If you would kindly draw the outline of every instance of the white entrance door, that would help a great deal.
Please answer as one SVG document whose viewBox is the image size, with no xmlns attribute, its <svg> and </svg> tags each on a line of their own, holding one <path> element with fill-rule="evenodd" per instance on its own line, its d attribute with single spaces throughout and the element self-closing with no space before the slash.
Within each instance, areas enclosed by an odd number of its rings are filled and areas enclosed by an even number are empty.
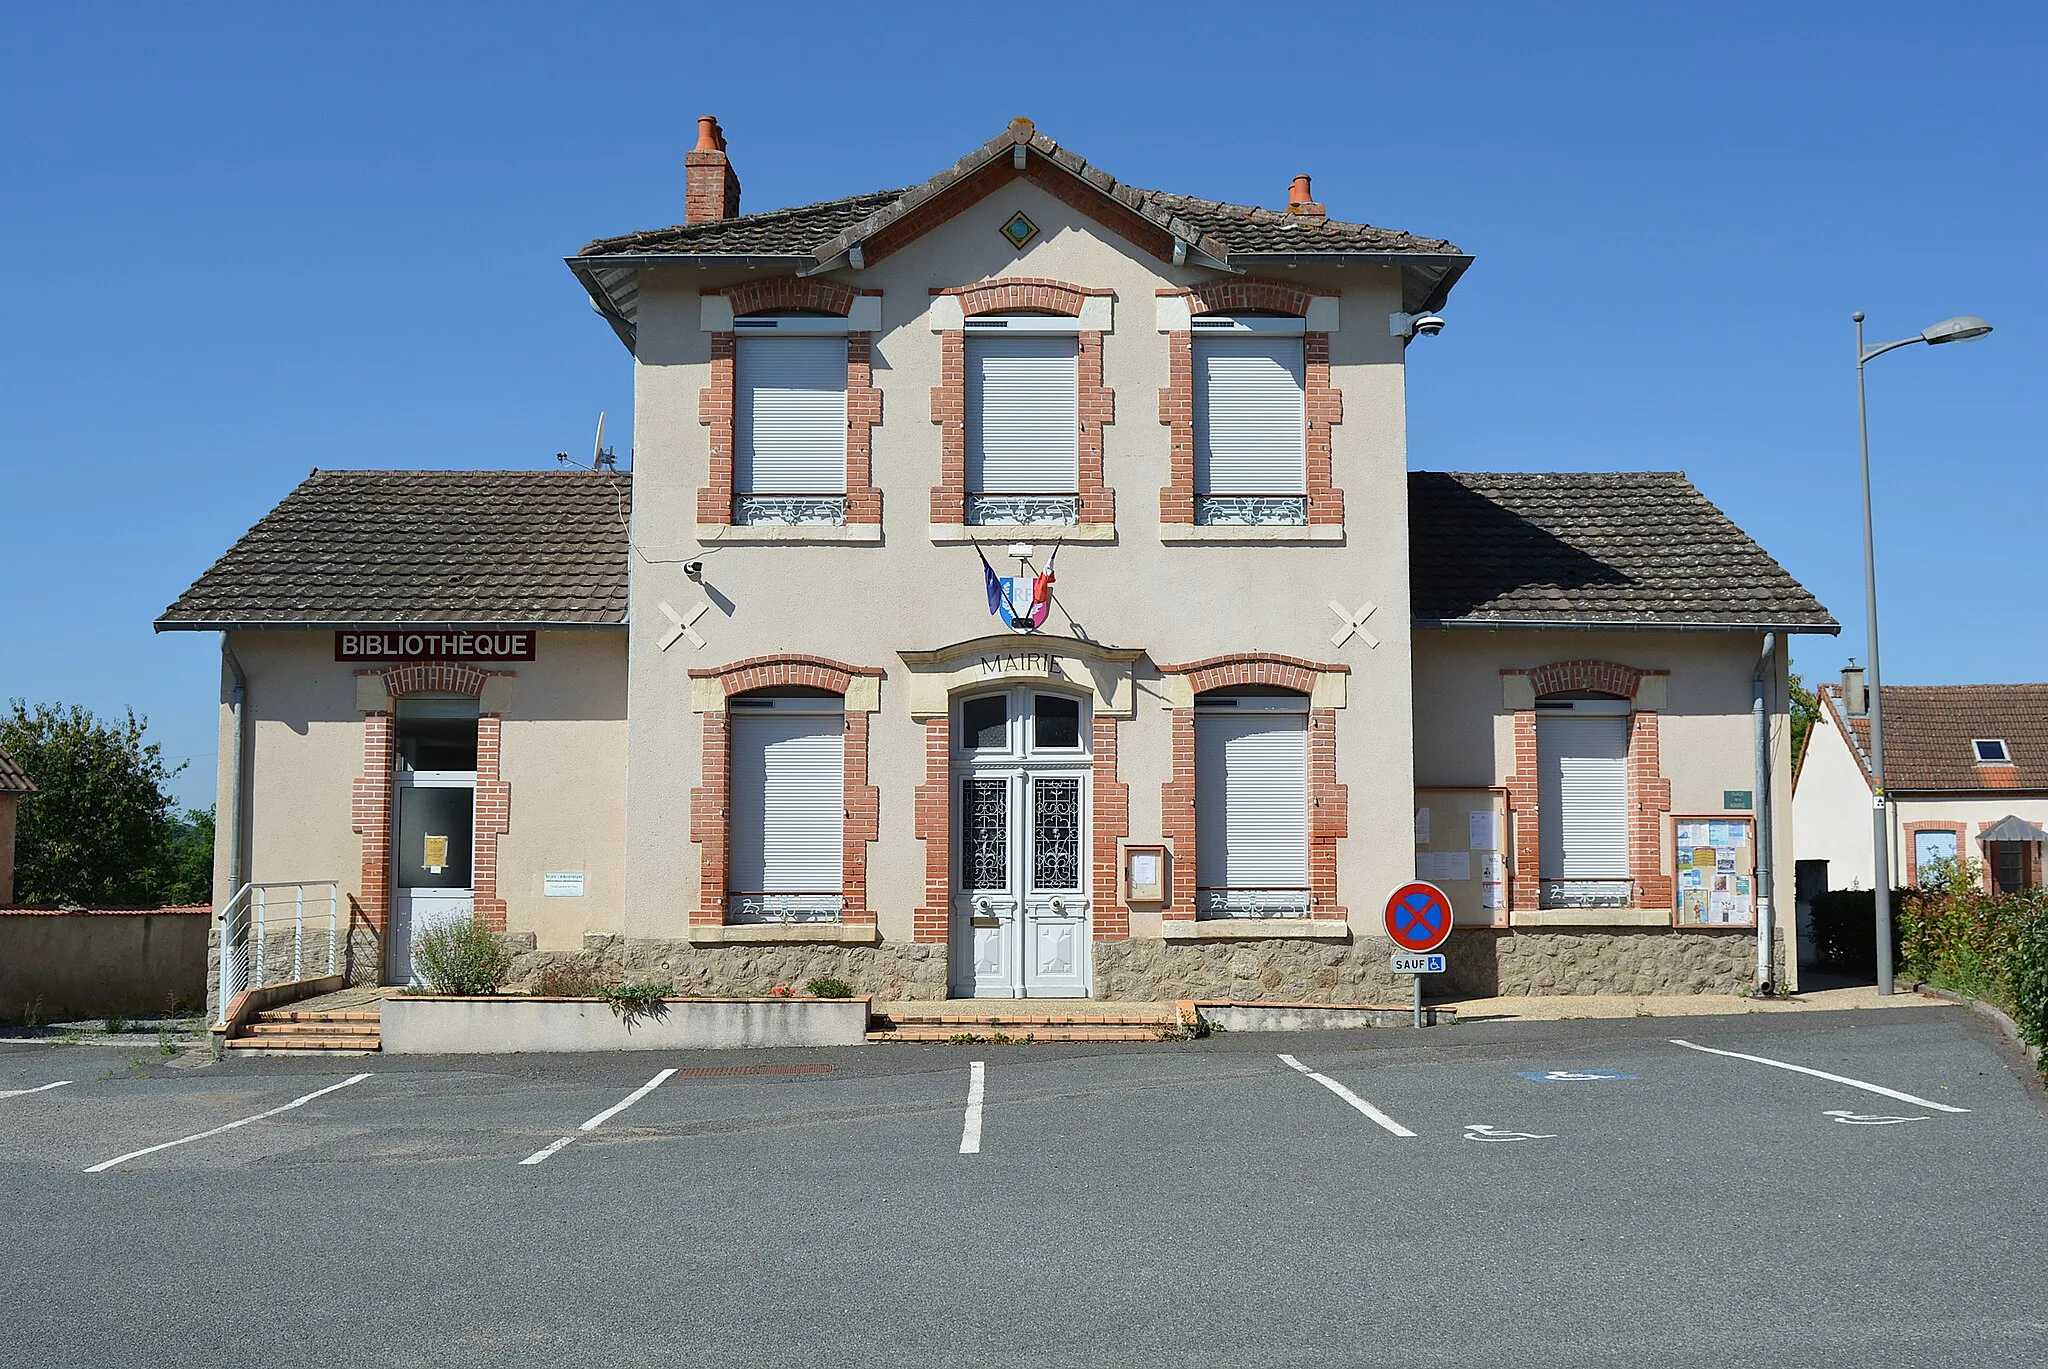
<svg viewBox="0 0 2048 1369">
<path fill-rule="evenodd" d="M 1089 848 L 1089 769 L 1084 753 L 1078 700 L 1024 691 L 969 700 L 963 722 L 979 718 L 982 725 L 965 730 L 956 786 L 959 843 L 953 945 L 965 953 L 956 964 L 954 992 L 975 997 L 1086 997 L 1090 995 Z"/>
<path fill-rule="evenodd" d="M 412 952 L 418 938 L 437 927 L 469 921 L 473 915 L 472 860 L 475 772 L 420 772 L 401 772 L 396 783 L 393 862 L 395 883 L 387 940 L 387 979 L 394 984 L 420 984 Z"/>
</svg>

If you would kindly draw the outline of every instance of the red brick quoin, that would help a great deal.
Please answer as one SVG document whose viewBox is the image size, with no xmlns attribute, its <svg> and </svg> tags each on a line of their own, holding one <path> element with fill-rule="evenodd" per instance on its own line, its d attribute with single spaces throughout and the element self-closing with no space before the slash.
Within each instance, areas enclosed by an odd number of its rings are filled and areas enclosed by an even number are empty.
<svg viewBox="0 0 2048 1369">
<path fill-rule="evenodd" d="M 1305 333 L 1305 432 L 1307 519 L 1310 525 L 1341 526 L 1344 520 L 1343 492 L 1335 487 L 1331 428 L 1343 421 L 1343 396 L 1331 383 L 1329 334 L 1325 332 Z M 1169 384 L 1159 392 L 1159 423 L 1169 427 L 1170 484 L 1160 491 L 1160 522 L 1191 526 L 1195 517 L 1194 420 L 1192 332 L 1169 333 Z M 1279 281 L 1251 279 L 1207 282 L 1184 289 L 1161 289 L 1160 296 L 1185 296 L 1194 315 L 1254 308 L 1304 318 L 1311 298 L 1328 292 L 1311 291 Z"/>
<path fill-rule="evenodd" d="M 732 519 L 735 443 L 736 332 L 721 331 L 711 334 L 710 382 L 699 394 L 699 423 L 709 428 L 707 484 L 698 491 L 697 523 L 728 526 Z M 882 499 L 872 477 L 872 430 L 882 419 L 882 394 L 872 381 L 873 337 L 869 331 L 848 332 L 846 520 L 849 524 L 880 524 Z M 791 276 L 751 281 L 723 290 L 704 290 L 704 295 L 725 295 L 735 317 L 772 311 L 809 310 L 845 317 L 861 292 L 839 283 Z"/>
<path fill-rule="evenodd" d="M 1343 921 L 1348 913 L 1337 902 L 1337 842 L 1348 834 L 1348 787 L 1337 780 L 1335 709 L 1310 709 L 1308 735 L 1310 917 Z M 1172 776 L 1162 788 L 1162 831 L 1172 849 L 1171 888 L 1163 919 L 1192 921 L 1196 916 L 1196 860 L 1195 711 L 1189 707 L 1172 709 L 1171 738 Z M 1348 673 L 1349 667 L 1278 655 L 1243 653 L 1160 667 L 1162 674 L 1186 675 L 1195 694 L 1248 685 L 1269 685 L 1309 695 L 1320 672 Z"/>
<path fill-rule="evenodd" d="M 1103 428 L 1115 423 L 1115 395 L 1103 382 L 1103 334 L 1097 329 L 1078 334 L 1079 407 L 1078 464 L 1079 522 L 1084 525 L 1114 523 L 1114 491 L 1105 486 Z M 941 428 L 941 480 L 931 491 L 931 522 L 945 526 L 965 523 L 965 333 L 955 330 L 940 334 L 941 383 L 931 390 L 931 421 Z M 1110 289 L 1084 287 L 1042 278 L 997 278 L 957 287 L 933 288 L 932 296 L 957 296 L 965 317 L 1005 312 L 1037 312 L 1077 318 L 1087 297 L 1114 295 Z"/>
<path fill-rule="evenodd" d="M 702 782 L 691 794 L 691 839 L 700 845 L 700 896 L 689 918 L 692 925 L 722 925 L 725 921 L 729 864 L 730 752 L 729 714 L 722 709 L 703 713 Z M 845 716 L 843 783 L 842 922 L 872 925 L 877 918 L 866 897 L 866 872 L 870 846 L 878 837 L 879 789 L 868 782 L 869 714 L 850 710 Z M 722 666 L 690 670 L 692 679 L 718 679 L 726 698 L 764 688 L 799 686 L 822 689 L 843 696 L 855 677 L 881 677 L 881 667 L 865 667 L 807 654 L 752 657 Z"/>
<path fill-rule="evenodd" d="M 1671 808 L 1670 780 L 1662 775 L 1659 713 L 1638 707 L 1631 715 L 1627 769 L 1630 878 L 1634 881 L 1637 907 L 1669 908 L 1675 899 L 1675 876 L 1667 865 L 1664 852 L 1665 829 Z M 1540 815 L 1536 713 L 1532 709 L 1514 710 L 1515 771 L 1506 780 L 1514 831 L 1514 865 L 1510 900 L 1513 910 L 1532 911 L 1540 907 Z M 1536 696 L 1582 691 L 1594 691 L 1634 700 L 1646 675 L 1664 674 L 1607 661 L 1572 660 L 1504 674 L 1526 674 Z"/>
<path fill-rule="evenodd" d="M 391 852 L 395 758 L 395 721 L 389 711 L 374 711 L 364 715 L 364 769 L 351 788 L 352 830 L 360 836 L 359 916 L 381 937 L 388 926 L 392 889 Z M 505 931 L 507 907 L 498 890 L 498 839 L 509 831 L 510 789 L 500 776 L 501 714 L 481 712 L 478 727 L 478 761 L 472 855 L 473 908 L 477 918 L 496 931 Z M 452 663 L 419 663 L 360 673 L 380 676 L 387 694 L 394 699 L 410 694 L 439 693 L 479 697 L 490 676 L 516 672 L 483 670 Z"/>
</svg>

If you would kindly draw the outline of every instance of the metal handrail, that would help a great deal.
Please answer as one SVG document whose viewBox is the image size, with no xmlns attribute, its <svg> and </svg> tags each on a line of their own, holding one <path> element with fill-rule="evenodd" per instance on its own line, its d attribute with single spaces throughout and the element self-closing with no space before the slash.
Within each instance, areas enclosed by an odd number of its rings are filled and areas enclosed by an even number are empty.
<svg viewBox="0 0 2048 1369">
<path fill-rule="evenodd" d="M 317 921 L 319 900 L 324 890 L 327 907 L 326 961 L 322 975 L 336 974 L 340 951 L 340 880 L 252 881 L 244 884 L 222 908 L 216 921 L 219 929 L 219 1021 L 225 1021 L 229 1005 L 239 993 L 271 983 L 268 955 L 273 907 L 290 910 L 291 980 L 306 978 L 306 919 L 309 889 L 312 893 Z M 288 898 L 272 899 L 273 891 L 290 891 Z"/>
</svg>

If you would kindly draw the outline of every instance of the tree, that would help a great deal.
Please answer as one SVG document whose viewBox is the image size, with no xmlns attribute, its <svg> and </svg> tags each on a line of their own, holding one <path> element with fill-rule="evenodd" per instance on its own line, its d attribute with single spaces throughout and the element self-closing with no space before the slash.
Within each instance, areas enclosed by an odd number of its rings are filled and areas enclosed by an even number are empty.
<svg viewBox="0 0 2048 1369">
<path fill-rule="evenodd" d="M 1791 726 L 1791 753 L 1795 766 L 1802 751 L 1805 738 L 1819 715 L 1820 705 L 1816 694 L 1804 684 L 1802 677 L 1797 672 L 1789 674 L 1789 695 Z"/>
<path fill-rule="evenodd" d="M 162 891 L 163 900 L 173 904 L 210 904 L 212 900 L 215 841 L 215 810 L 209 807 L 205 809 L 189 809 L 171 820 L 169 826 L 168 856 L 169 882 Z"/>
<path fill-rule="evenodd" d="M 17 698 L 0 721 L 0 747 L 10 752 L 38 788 L 20 804 L 17 820 L 16 898 L 24 904 L 156 905 L 173 883 L 171 800 L 164 787 L 177 771 L 164 765 L 158 744 L 145 740 L 146 722 L 128 709 L 121 721 L 103 721 L 81 706 L 36 705 L 32 710 Z"/>
</svg>

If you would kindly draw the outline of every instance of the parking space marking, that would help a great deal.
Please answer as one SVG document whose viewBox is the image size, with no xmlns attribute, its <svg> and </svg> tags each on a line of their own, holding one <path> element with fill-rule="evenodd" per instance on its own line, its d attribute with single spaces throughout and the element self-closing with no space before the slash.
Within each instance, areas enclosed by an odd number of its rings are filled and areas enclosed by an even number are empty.
<svg viewBox="0 0 2048 1369">
<path fill-rule="evenodd" d="M 1401 1137 L 1413 1138 L 1415 1134 L 1337 1081 L 1308 1067 L 1289 1054 L 1280 1054 L 1278 1058 L 1290 1067 L 1321 1084 L 1358 1111 L 1392 1134 Z"/>
<path fill-rule="evenodd" d="M 211 1137 L 300 1107 L 314 1099 L 370 1078 L 371 1074 L 366 1072 L 354 1075 L 340 1082 L 315 1090 L 278 1107 L 195 1134 L 136 1150 L 87 1168 L 85 1173 L 98 1173 L 132 1160 L 160 1151 Z"/>
<path fill-rule="evenodd" d="M 61 1080 L 31 1088 L 27 1088 L 7 1090 L 0 1090 L 0 1099 L 38 1093 L 65 1086 L 73 1082 L 68 1080 Z"/>
<path fill-rule="evenodd" d="M 981 1148 L 984 1098 L 985 1094 L 985 1062 L 975 1061 L 970 1064 L 970 1077 L 960 1150 L 960 1154 L 978 1154 Z"/>
<path fill-rule="evenodd" d="M 1749 1061 L 1838 1083 L 1914 1105 L 1954 1114 L 1969 1113 L 1969 1109 L 1928 1100 L 1899 1090 L 1804 1066 L 1760 1056 L 1702 1046 L 1680 1039 L 1672 1039 L 1670 1043 L 1694 1050 Z"/>
<path fill-rule="evenodd" d="M 649 1081 L 612 1106 L 600 1112 L 580 1125 L 578 1129 L 580 1133 L 592 1132 L 606 1121 L 641 1100 L 678 1071 L 674 1068 L 668 1068 L 661 1071 Z M 522 1165 L 536 1165 L 573 1142 L 577 1135 L 573 1134 L 560 1138 L 518 1163 Z"/>
</svg>

